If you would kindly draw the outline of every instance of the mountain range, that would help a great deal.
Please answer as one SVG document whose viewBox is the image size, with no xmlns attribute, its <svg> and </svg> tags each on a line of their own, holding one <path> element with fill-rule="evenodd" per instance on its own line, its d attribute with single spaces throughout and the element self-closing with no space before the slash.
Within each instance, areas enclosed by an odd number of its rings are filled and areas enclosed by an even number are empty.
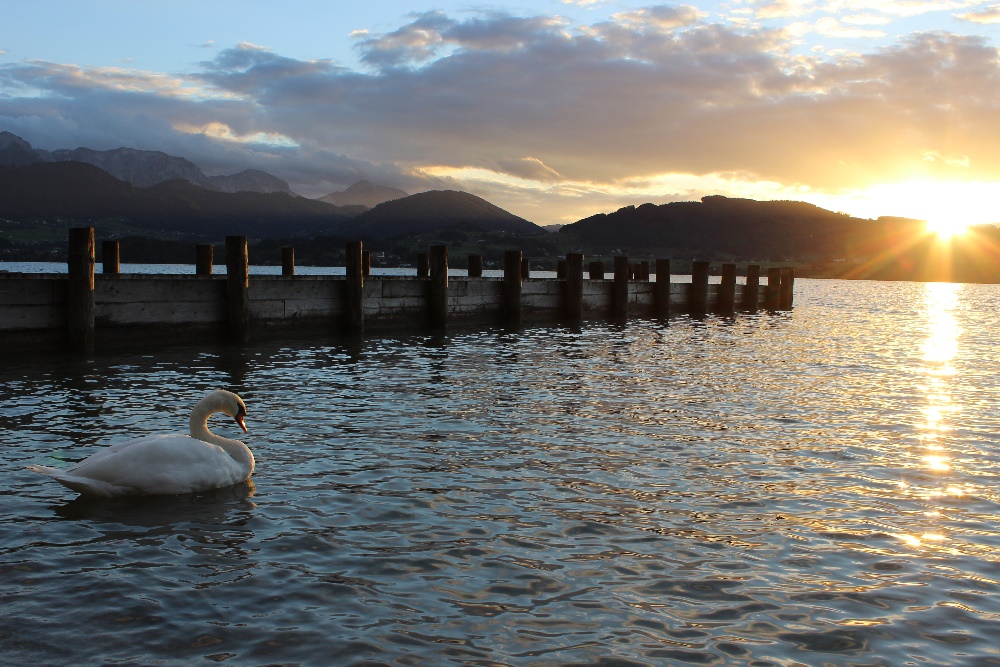
<svg viewBox="0 0 1000 667">
<path fill-rule="evenodd" d="M 546 234 L 541 228 L 469 193 L 450 191 L 425 192 L 389 201 L 367 210 L 362 206 L 339 207 L 324 201 L 296 196 L 285 192 L 223 192 L 204 188 L 182 179 L 164 181 L 149 187 L 137 187 L 87 163 L 71 162 L 35 162 L 19 166 L 0 166 L 0 238 L 11 242 L 48 236 L 50 242 L 63 243 L 66 227 L 84 224 L 93 225 L 100 235 L 143 235 L 213 242 L 227 235 L 246 235 L 253 239 L 297 238 L 321 235 L 385 240 L 442 229 L 523 234 Z"/>
<path fill-rule="evenodd" d="M 95 166 L 124 182 L 143 188 L 174 180 L 182 180 L 204 189 L 230 193 L 244 192 L 269 193 L 283 193 L 296 196 L 286 181 L 264 171 L 248 169 L 235 174 L 208 176 L 194 162 L 158 151 L 139 150 L 125 147 L 101 151 L 83 147 L 50 151 L 35 148 L 24 139 L 8 131 L 2 131 L 0 135 L 0 166 L 23 166 L 40 163 L 63 162 L 81 162 Z M 407 196 L 406 192 L 396 188 L 374 185 L 362 179 L 343 191 L 328 194 L 319 200 L 341 207 L 355 207 L 347 213 L 359 213 L 385 201 Z"/>
<path fill-rule="evenodd" d="M 535 258 L 552 258 L 573 251 L 606 258 L 620 253 L 637 258 L 664 257 L 734 261 L 786 261 L 811 265 L 823 274 L 900 279 L 949 279 L 957 275 L 968 282 L 1000 279 L 1000 230 L 988 224 L 951 243 L 948 258 L 941 255 L 922 221 L 900 218 L 860 219 L 796 201 L 759 201 L 712 196 L 696 201 L 630 206 L 586 218 L 551 233 L 468 192 L 434 191 L 409 195 L 401 190 L 363 181 L 315 200 L 293 194 L 286 183 L 267 173 L 248 170 L 229 176 L 208 177 L 192 162 L 162 153 L 122 148 L 104 152 L 87 149 L 40 151 L 16 135 L 0 131 L 0 258 L 56 258 L 65 252 L 66 227 L 94 225 L 99 238 L 152 238 L 178 241 L 177 252 L 186 256 L 190 242 L 219 242 L 225 235 L 240 234 L 266 246 L 311 239 L 303 254 L 334 261 L 346 238 L 359 238 L 403 261 L 430 243 L 448 243 L 461 252 L 478 253 L 497 262 L 505 248 L 518 248 Z M 940 274 L 938 265 L 955 267 L 950 275 Z M 162 253 L 151 248 L 147 254 L 160 259 Z"/>
</svg>

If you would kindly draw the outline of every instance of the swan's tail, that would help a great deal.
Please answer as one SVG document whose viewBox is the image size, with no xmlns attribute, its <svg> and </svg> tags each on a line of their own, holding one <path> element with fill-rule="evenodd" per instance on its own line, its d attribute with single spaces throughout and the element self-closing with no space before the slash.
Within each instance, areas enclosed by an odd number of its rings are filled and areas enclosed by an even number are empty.
<svg viewBox="0 0 1000 667">
<path fill-rule="evenodd" d="M 53 477 L 57 477 L 62 473 L 57 469 L 40 465 L 30 465 L 25 468 L 37 473 Z"/>
<path fill-rule="evenodd" d="M 63 470 L 40 465 L 28 465 L 27 469 L 37 473 L 51 477 L 65 486 L 83 495 L 104 497 L 122 495 L 123 490 L 119 487 L 98 480 L 66 474 Z"/>
</svg>

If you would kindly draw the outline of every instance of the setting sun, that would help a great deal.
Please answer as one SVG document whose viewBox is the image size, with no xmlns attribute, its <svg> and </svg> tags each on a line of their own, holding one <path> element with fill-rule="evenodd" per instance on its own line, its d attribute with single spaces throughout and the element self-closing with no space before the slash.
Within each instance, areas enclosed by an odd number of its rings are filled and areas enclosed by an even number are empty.
<svg viewBox="0 0 1000 667">
<path fill-rule="evenodd" d="M 853 201 L 831 202 L 832 206 L 854 211 L 858 214 L 873 217 L 887 215 L 904 217 L 926 221 L 926 230 L 944 241 L 966 233 L 972 225 L 1000 222 L 1000 212 L 997 208 L 995 185 L 990 183 L 921 179 L 894 183 L 877 184 L 857 193 Z"/>
<path fill-rule="evenodd" d="M 936 235 L 943 240 L 949 240 L 954 237 L 965 233 L 969 230 L 969 225 L 961 220 L 945 218 L 936 218 L 927 221 L 927 231 Z"/>
</svg>

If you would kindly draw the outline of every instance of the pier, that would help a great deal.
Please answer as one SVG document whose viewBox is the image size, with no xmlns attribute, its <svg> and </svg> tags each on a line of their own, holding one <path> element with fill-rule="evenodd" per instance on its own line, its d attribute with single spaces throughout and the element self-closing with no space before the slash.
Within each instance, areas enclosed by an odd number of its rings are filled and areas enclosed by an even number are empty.
<svg viewBox="0 0 1000 667">
<path fill-rule="evenodd" d="M 573 252 L 560 262 L 557 278 L 533 278 L 520 250 L 506 251 L 502 277 L 482 277 L 482 257 L 475 255 L 461 259 L 462 266 L 451 266 L 447 246 L 435 246 L 419 257 L 416 276 L 377 276 L 370 273 L 370 254 L 359 241 L 348 243 L 345 276 L 296 276 L 293 247 L 282 249 L 282 275 L 250 276 L 247 237 L 226 237 L 226 275 L 212 275 L 212 246 L 198 246 L 193 255 L 195 270 L 190 275 L 122 274 L 117 240 L 102 244 L 103 273 L 95 273 L 95 241 L 92 227 L 70 230 L 67 274 L 0 274 L 0 337 L 50 340 L 79 351 L 90 351 L 103 336 L 143 329 L 161 334 L 210 329 L 235 342 L 246 341 L 253 327 L 317 325 L 360 335 L 368 328 L 400 326 L 441 330 L 451 325 L 480 323 L 513 325 L 547 319 L 575 321 L 602 318 L 621 320 L 631 317 L 667 318 L 673 315 L 787 310 L 793 308 L 793 270 L 747 265 L 745 285 L 737 283 L 735 264 L 721 265 L 722 283 L 710 283 L 710 263 L 694 261 L 691 282 L 670 282 L 670 260 L 657 258 L 652 275 L 649 262 L 631 263 L 628 257 L 615 257 L 613 278 L 606 278 L 601 262 L 591 262 L 585 279 L 584 256 Z M 468 276 L 449 276 L 449 269 L 468 266 Z"/>
</svg>

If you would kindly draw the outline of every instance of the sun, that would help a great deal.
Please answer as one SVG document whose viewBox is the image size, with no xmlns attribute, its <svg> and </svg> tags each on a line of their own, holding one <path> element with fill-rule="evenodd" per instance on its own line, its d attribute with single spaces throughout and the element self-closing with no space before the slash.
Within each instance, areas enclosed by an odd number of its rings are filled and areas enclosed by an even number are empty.
<svg viewBox="0 0 1000 667">
<path fill-rule="evenodd" d="M 985 223 L 990 224 L 1000 221 L 1000 206 L 997 199 L 997 183 L 943 181 L 939 180 L 924 179 L 892 183 L 877 184 L 859 192 L 859 203 L 874 216 L 895 216 L 926 221 L 926 230 L 942 240 L 951 240 L 966 233 L 972 226 Z"/>
<path fill-rule="evenodd" d="M 955 237 L 965 234 L 968 230 L 970 225 L 964 221 L 948 217 L 933 218 L 926 221 L 926 228 L 928 232 L 934 234 L 941 240 L 950 240 Z"/>
</svg>

